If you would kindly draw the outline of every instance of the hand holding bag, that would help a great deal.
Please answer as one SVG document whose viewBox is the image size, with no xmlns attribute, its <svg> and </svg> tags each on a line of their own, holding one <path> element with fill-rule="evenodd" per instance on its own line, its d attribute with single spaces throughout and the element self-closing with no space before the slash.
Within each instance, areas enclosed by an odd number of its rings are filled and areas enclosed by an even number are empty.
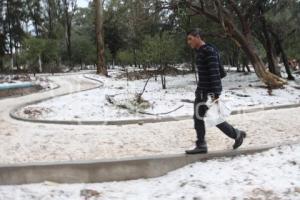
<svg viewBox="0 0 300 200">
<path fill-rule="evenodd" d="M 219 99 L 212 101 L 213 100 L 208 101 L 209 103 L 207 104 L 208 108 L 204 117 L 204 120 L 206 127 L 215 127 L 215 126 L 224 122 L 225 122 L 226 118 L 231 115 L 232 110 L 229 105 L 229 104 L 225 103 L 228 101 L 226 99 L 220 98 Z"/>
</svg>

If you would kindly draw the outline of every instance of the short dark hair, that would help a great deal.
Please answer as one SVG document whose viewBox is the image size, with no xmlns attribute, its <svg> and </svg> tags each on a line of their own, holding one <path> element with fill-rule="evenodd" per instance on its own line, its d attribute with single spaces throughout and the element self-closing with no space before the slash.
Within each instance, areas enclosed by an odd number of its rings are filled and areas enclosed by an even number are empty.
<svg viewBox="0 0 300 200">
<path fill-rule="evenodd" d="M 199 28 L 193 28 L 195 29 L 191 29 L 191 30 L 187 32 L 187 36 L 191 35 L 195 37 L 196 37 L 198 36 L 202 38 L 203 34 L 202 30 Z"/>
</svg>

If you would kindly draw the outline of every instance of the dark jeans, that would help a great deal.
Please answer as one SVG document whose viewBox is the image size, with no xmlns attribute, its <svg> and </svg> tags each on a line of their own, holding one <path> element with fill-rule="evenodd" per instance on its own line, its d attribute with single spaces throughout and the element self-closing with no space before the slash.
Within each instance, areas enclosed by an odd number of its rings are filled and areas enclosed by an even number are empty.
<svg viewBox="0 0 300 200">
<path fill-rule="evenodd" d="M 194 104 L 194 117 L 193 115 L 194 121 L 194 126 L 197 134 L 197 138 L 196 145 L 199 145 L 205 142 L 205 135 L 206 131 L 205 128 L 205 124 L 203 120 L 203 118 L 208 108 L 205 104 L 206 103 L 208 98 L 208 94 L 204 92 L 200 91 L 196 91 L 196 96 Z M 221 130 L 221 131 L 229 137 L 233 139 L 235 139 L 237 135 L 237 130 L 231 126 L 228 122 L 224 122 L 216 126 Z"/>
</svg>

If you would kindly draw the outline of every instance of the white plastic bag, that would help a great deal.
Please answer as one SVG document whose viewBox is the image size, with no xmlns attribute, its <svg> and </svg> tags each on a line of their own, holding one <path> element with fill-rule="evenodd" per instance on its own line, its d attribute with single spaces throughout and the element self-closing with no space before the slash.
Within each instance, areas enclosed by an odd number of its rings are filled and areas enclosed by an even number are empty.
<svg viewBox="0 0 300 200">
<path fill-rule="evenodd" d="M 226 102 L 229 101 L 225 99 L 220 97 L 220 98 L 214 101 L 211 100 L 207 102 L 208 109 L 205 114 L 204 119 L 204 120 L 206 127 L 215 127 L 215 126 L 224 122 L 225 122 L 226 118 L 231 115 L 232 110 L 228 103 Z"/>
</svg>

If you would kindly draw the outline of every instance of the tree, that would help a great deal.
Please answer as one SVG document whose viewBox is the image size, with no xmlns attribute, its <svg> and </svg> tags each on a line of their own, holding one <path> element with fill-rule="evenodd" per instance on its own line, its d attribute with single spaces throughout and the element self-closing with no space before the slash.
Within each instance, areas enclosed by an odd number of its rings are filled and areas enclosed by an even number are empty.
<svg viewBox="0 0 300 200">
<path fill-rule="evenodd" d="M 4 16 L 2 15 L 0 15 L 0 72 L 3 71 L 4 66 L 3 61 L 4 56 L 5 56 L 6 49 L 5 45 L 6 43 L 5 39 L 6 41 L 6 36 L 4 30 L 5 32 L 4 27 Z M 0 2 L 0 12 L 3 13 L 4 9 L 4 5 L 3 3 L 5 2 L 1 1 Z"/>
<path fill-rule="evenodd" d="M 284 40 L 294 33 L 297 26 L 294 22 L 296 18 L 292 17 L 297 11 L 294 9 L 296 2 L 295 0 L 282 0 L 275 4 L 271 1 L 262 1 L 259 5 L 259 15 L 257 23 L 255 23 L 254 28 L 255 37 L 259 40 L 264 47 L 266 52 L 270 72 L 271 72 L 281 77 L 281 71 L 278 60 L 280 56 L 283 62 L 288 76 L 288 80 L 294 80 L 294 77 L 292 76 L 288 62 L 287 56 L 283 47 Z"/>
<path fill-rule="evenodd" d="M 44 39 L 36 38 L 32 37 L 25 40 L 23 44 L 24 52 L 23 58 L 24 57 L 27 61 L 28 66 L 29 64 L 29 69 L 34 73 L 41 72 L 43 71 L 42 55 L 43 51 L 45 51 L 45 41 Z"/>
<path fill-rule="evenodd" d="M 34 72 L 32 73 L 43 72 L 54 72 L 58 70 L 58 69 L 54 70 L 54 64 L 58 66 L 59 50 L 58 42 L 57 40 L 49 39 L 45 39 L 34 37 L 30 37 L 25 39 L 22 45 L 24 50 L 22 56 L 29 66 L 29 71 Z"/>
<path fill-rule="evenodd" d="M 265 14 L 264 7 L 263 5 L 260 5 L 258 9 L 259 9 L 260 15 L 259 19 L 261 26 L 259 26 L 259 29 L 257 35 L 259 35 L 258 37 L 263 45 L 265 49 L 269 66 L 269 71 L 276 75 L 281 77 L 281 73 L 280 68 L 277 61 L 276 56 L 275 49 L 275 45 L 273 44 L 272 37 Z"/>
<path fill-rule="evenodd" d="M 0 32 L 0 72 L 3 71 L 4 66 L 3 61 L 4 55 L 5 57 L 5 38 L 4 34 Z"/>
<path fill-rule="evenodd" d="M 26 0 L 26 9 L 25 9 L 27 13 L 26 14 L 28 18 L 28 21 L 31 21 L 34 27 L 35 33 L 36 36 L 38 37 L 42 31 L 42 21 L 43 23 L 42 14 L 43 11 L 41 5 L 41 1 L 39 0 Z"/>
<path fill-rule="evenodd" d="M 299 31 L 299 25 L 298 27 L 299 21 L 299 16 L 297 19 L 298 14 L 300 10 L 299 7 L 300 3 L 294 0 L 286 0 L 281 2 L 281 4 L 271 11 L 267 17 L 268 23 L 268 29 L 273 39 L 275 44 L 274 46 L 276 55 L 281 57 L 285 67 L 288 76 L 288 80 L 293 80 L 295 79 L 292 74 L 290 68 L 284 44 L 288 39 L 297 33 L 297 28 Z"/>
<path fill-rule="evenodd" d="M 108 75 L 107 68 L 105 64 L 104 54 L 104 50 L 103 31 L 103 21 L 104 23 L 103 14 L 103 1 L 99 0 L 95 0 L 96 14 L 96 31 L 97 49 L 97 74 L 101 74 L 106 76 Z"/>
<path fill-rule="evenodd" d="M 169 64 L 173 64 L 175 63 L 178 56 L 178 51 L 176 47 L 176 43 L 173 36 L 170 33 L 166 32 L 161 32 L 152 37 L 151 36 L 147 36 L 143 42 L 143 45 L 142 56 L 145 62 L 149 64 L 154 64 L 159 66 L 158 71 L 161 77 L 162 87 L 164 89 L 166 89 L 166 82 L 165 71 L 168 68 Z"/>
<path fill-rule="evenodd" d="M 6 32 L 6 36 L 8 37 L 8 47 L 9 53 L 11 60 L 11 71 L 16 63 L 17 64 L 17 68 L 19 71 L 19 67 L 18 65 L 16 59 L 14 63 L 14 54 L 17 54 L 20 47 L 20 44 L 25 35 L 22 25 L 22 24 L 25 20 L 25 16 L 26 16 L 24 9 L 21 9 L 25 6 L 24 1 L 20 0 L 11 1 L 7 0 L 3 0 L 3 5 L 6 5 L 5 8 L 1 14 L 5 16 L 4 25 L 4 32 Z"/>
<path fill-rule="evenodd" d="M 69 65 L 70 67 L 71 65 L 71 69 L 73 68 L 72 57 L 71 38 L 72 30 L 71 32 L 72 26 L 72 20 L 74 15 L 77 8 L 77 0 L 62 0 L 63 14 L 64 14 L 63 21 L 64 26 L 66 34 L 65 35 L 66 44 L 68 57 Z"/>
<path fill-rule="evenodd" d="M 90 6 L 89 8 L 79 8 L 75 14 L 74 16 L 72 30 L 72 41 L 71 39 L 72 47 L 72 61 L 77 64 L 81 64 L 81 67 L 86 64 L 93 65 L 96 63 L 97 59 L 96 41 L 95 37 L 94 22 L 95 17 L 94 16 L 93 10 Z"/>
<path fill-rule="evenodd" d="M 198 3 L 190 0 L 181 0 L 179 1 L 172 1 L 171 8 L 176 10 L 177 8 L 182 6 L 186 8 L 188 12 L 192 15 L 200 15 L 218 24 L 223 30 L 224 36 L 234 41 L 245 53 L 251 62 L 254 68 L 257 75 L 263 83 L 264 82 L 269 88 L 278 88 L 283 86 L 287 82 L 279 77 L 266 70 L 264 64 L 257 51 L 252 33 L 252 25 L 257 18 L 256 18 L 259 13 L 257 13 L 260 0 L 250 1 L 238 1 L 238 2 L 231 0 L 226 1 L 216 0 L 205 1 L 201 0 Z"/>
<path fill-rule="evenodd" d="M 139 53 L 142 42 L 145 37 L 146 33 L 150 33 L 150 32 L 153 27 L 151 27 L 151 23 L 150 12 L 148 8 L 151 1 L 141 0 L 140 1 L 134 0 L 128 0 L 130 1 L 126 1 L 127 11 L 126 20 L 127 18 L 128 30 L 127 34 L 128 42 L 128 46 L 132 51 L 134 62 L 135 67 L 140 67 L 140 62 Z"/>
<path fill-rule="evenodd" d="M 125 46 L 125 39 L 126 35 L 125 34 L 123 34 L 127 32 L 126 21 L 124 17 L 126 13 L 126 6 L 121 2 L 123 1 L 116 0 L 112 0 L 108 2 L 107 8 L 105 13 L 104 30 L 104 40 L 112 56 L 112 62 L 114 67 L 114 65 L 116 60 L 117 54 L 120 49 Z"/>
<path fill-rule="evenodd" d="M 80 64 L 81 68 L 82 69 L 84 65 L 89 64 L 94 64 L 94 61 L 96 61 L 96 47 L 87 35 L 82 35 L 74 34 L 72 41 L 72 60 L 75 64 L 76 63 Z"/>
<path fill-rule="evenodd" d="M 47 37 L 52 39 L 56 38 L 55 33 L 54 26 L 55 28 L 55 17 L 57 17 L 57 7 L 55 0 L 44 0 L 45 10 L 46 10 L 44 18 L 45 20 L 45 25 L 44 25 L 47 30 Z"/>
<path fill-rule="evenodd" d="M 134 63 L 134 59 L 133 56 L 132 51 L 126 50 L 120 50 L 117 55 L 117 59 L 118 63 L 124 67 L 127 65 L 132 65 Z"/>
</svg>

